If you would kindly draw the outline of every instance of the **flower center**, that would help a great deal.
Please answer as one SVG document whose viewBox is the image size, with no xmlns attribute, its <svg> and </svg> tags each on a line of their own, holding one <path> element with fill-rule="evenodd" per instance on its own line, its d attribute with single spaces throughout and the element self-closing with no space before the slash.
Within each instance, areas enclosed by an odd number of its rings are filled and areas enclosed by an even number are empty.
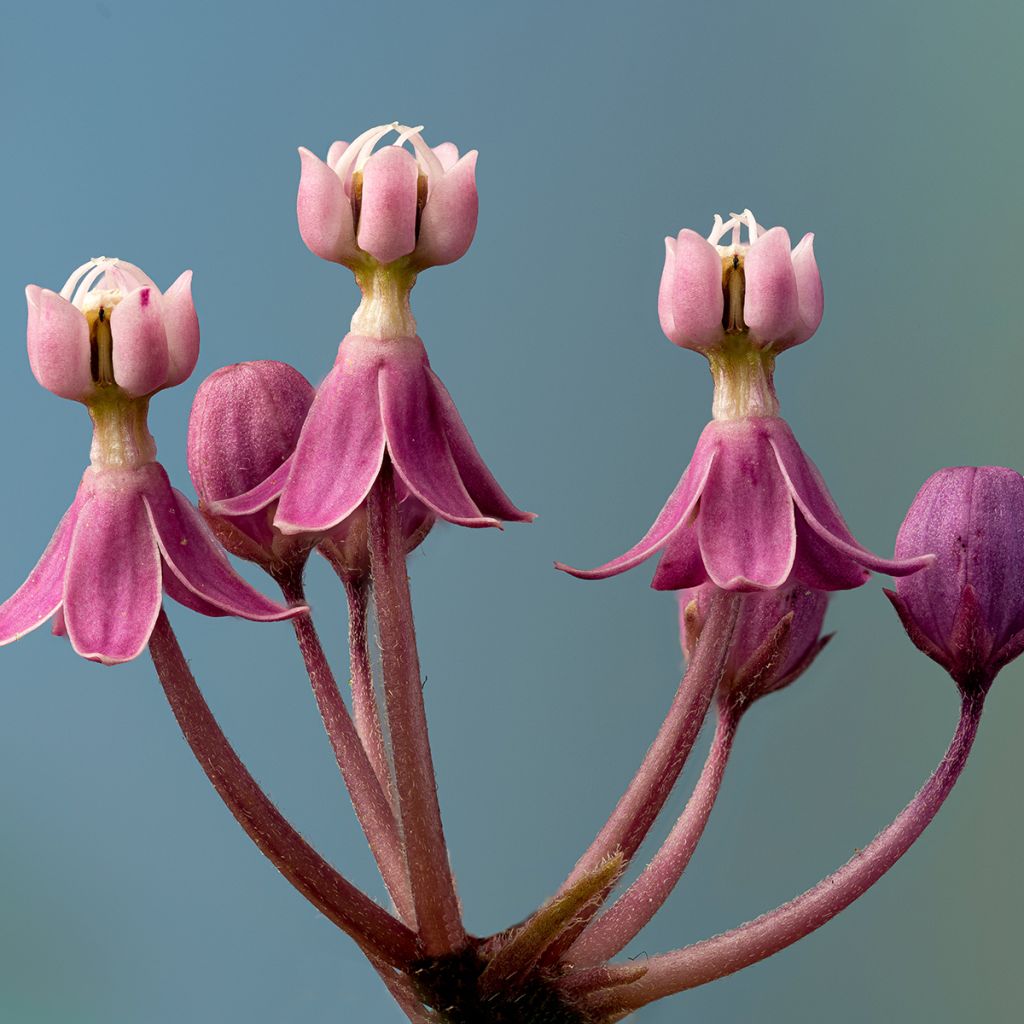
<svg viewBox="0 0 1024 1024">
<path fill-rule="evenodd" d="M 713 229 L 707 239 L 717 250 L 722 261 L 722 285 L 724 298 L 722 325 L 727 334 L 741 334 L 747 330 L 743 315 L 745 284 L 744 260 L 746 252 L 764 230 L 757 222 L 753 214 L 748 208 L 740 214 L 730 213 L 729 221 L 723 221 L 721 215 L 715 214 Z M 740 240 L 743 227 L 747 228 L 748 240 L 745 244 Z M 728 244 L 721 244 L 721 240 L 731 231 L 731 237 Z"/>
</svg>

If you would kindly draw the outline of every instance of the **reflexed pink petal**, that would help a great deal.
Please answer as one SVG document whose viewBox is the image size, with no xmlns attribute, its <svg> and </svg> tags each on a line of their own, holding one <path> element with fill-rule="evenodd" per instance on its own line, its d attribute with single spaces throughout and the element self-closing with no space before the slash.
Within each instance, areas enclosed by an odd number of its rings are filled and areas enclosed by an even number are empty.
<svg viewBox="0 0 1024 1024">
<path fill-rule="evenodd" d="M 883 559 L 859 544 L 849 531 L 818 470 L 805 454 L 783 420 L 776 418 L 773 424 L 771 443 L 792 498 L 811 530 L 839 554 L 851 559 L 865 569 L 899 577 L 911 574 L 931 564 L 934 559 L 929 555 L 899 560 Z"/>
<path fill-rule="evenodd" d="M 167 340 L 168 360 L 168 372 L 163 387 L 173 387 L 187 379 L 194 370 L 199 355 L 199 324 L 191 293 L 192 271 L 183 272 L 163 295 L 163 314 Z"/>
<path fill-rule="evenodd" d="M 32 372 L 43 387 L 65 399 L 80 400 L 91 390 L 93 383 L 90 368 L 89 328 L 85 316 L 69 302 L 52 291 L 31 285 L 26 288 L 28 307 L 27 347 Z"/>
<path fill-rule="evenodd" d="M 235 497 L 209 501 L 206 506 L 212 514 L 231 517 L 251 515 L 264 509 L 280 496 L 288 480 L 292 467 L 293 457 L 290 457 L 258 485 L 241 495 Z"/>
<path fill-rule="evenodd" d="M 313 253 L 325 259 L 347 264 L 358 257 L 354 228 L 352 206 L 336 173 L 326 164 L 307 149 L 300 147 L 301 174 L 297 197 L 297 219 L 302 240 Z"/>
<path fill-rule="evenodd" d="M 467 154 L 436 182 L 432 180 L 428 200 L 422 212 L 415 257 L 417 265 L 424 267 L 449 264 L 459 259 L 468 250 L 476 230 L 478 214 L 478 197 L 475 176 L 477 154 L 475 150 Z"/>
<path fill-rule="evenodd" d="M 792 576 L 810 588 L 825 591 L 853 589 L 863 585 L 871 575 L 857 562 L 838 551 L 818 535 L 809 525 L 799 509 L 796 513 L 797 553 Z"/>
<path fill-rule="evenodd" d="M 418 166 L 415 158 L 407 150 L 394 146 L 388 146 L 372 155 L 363 167 L 361 203 L 358 224 L 357 240 L 359 247 L 384 265 L 412 252 L 416 245 L 416 228 L 418 197 Z"/>
<path fill-rule="evenodd" d="M 745 284 L 744 307 L 744 319 L 752 337 L 763 344 L 791 342 L 800 324 L 800 312 L 796 278 L 792 262 L 789 236 L 784 228 L 776 227 L 759 237 L 747 251 L 744 262 Z"/>
<path fill-rule="evenodd" d="M 162 298 L 154 287 L 144 286 L 125 296 L 114 309 L 110 319 L 114 379 L 120 387 L 130 395 L 141 396 L 148 394 L 163 386 L 168 376 L 169 363 L 167 337 L 163 320 Z"/>
<path fill-rule="evenodd" d="M 814 235 L 808 232 L 792 252 L 792 263 L 798 291 L 798 303 L 801 322 L 801 327 L 793 344 L 801 343 L 812 336 L 820 324 L 823 313 L 823 289 L 813 250 Z"/>
<path fill-rule="evenodd" d="M 789 578 L 796 552 L 796 536 L 793 503 L 767 437 L 751 420 L 720 424 L 721 441 L 715 462 L 701 496 L 697 530 L 702 557 L 709 577 L 719 588 L 731 590 L 774 589 Z"/>
<path fill-rule="evenodd" d="M 418 338 L 390 343 L 403 346 L 401 350 L 395 349 L 382 368 L 380 383 L 381 408 L 388 449 L 397 473 L 411 492 L 440 517 L 459 525 L 478 527 L 489 526 L 500 527 L 500 521 L 483 513 L 470 496 L 460 476 L 446 438 L 445 425 L 428 371 L 425 352 Z"/>
<path fill-rule="evenodd" d="M 159 551 L 141 495 L 127 472 L 121 485 L 113 474 L 90 486 L 91 469 L 83 483 L 85 493 L 72 540 L 65 581 L 63 608 L 68 635 L 75 651 L 83 657 L 109 664 L 132 660 L 145 649 L 161 606 L 161 572 Z"/>
<path fill-rule="evenodd" d="M 595 569 L 579 570 L 557 562 L 555 567 L 581 579 L 604 579 L 624 572 L 641 563 L 663 546 L 674 530 L 690 523 L 693 512 L 704 489 L 716 455 L 714 424 L 709 424 L 699 440 L 690 464 L 647 534 L 635 545 L 621 556 Z"/>
<path fill-rule="evenodd" d="M 664 333 L 674 344 L 699 350 L 721 340 L 723 333 L 722 323 L 724 300 L 722 286 L 722 261 L 715 247 L 694 231 L 684 228 L 675 240 L 666 239 L 666 256 L 658 297 L 659 316 Z"/>
<path fill-rule="evenodd" d="M 57 612 L 63 597 L 64 576 L 74 527 L 78 513 L 77 498 L 62 519 L 37 564 L 21 587 L 0 607 L 0 646 L 10 643 L 38 627 Z"/>
<path fill-rule="evenodd" d="M 349 144 L 341 140 L 335 140 L 328 149 L 326 164 L 333 170 L 347 149 Z"/>
<path fill-rule="evenodd" d="M 182 494 L 172 488 L 161 468 L 160 477 L 154 476 L 143 497 L 164 560 L 180 583 L 190 592 L 223 612 L 257 621 L 275 621 L 303 613 L 304 609 L 285 608 L 260 594 L 232 569 L 223 551 L 203 519 Z M 203 611 L 195 602 L 185 601 L 193 609 Z"/>
<path fill-rule="evenodd" d="M 696 526 L 684 524 L 669 537 L 650 586 L 656 590 L 677 590 L 700 586 L 710 580 L 700 552 Z"/>
<path fill-rule="evenodd" d="M 438 377 L 427 367 L 426 373 L 433 389 L 438 411 L 443 424 L 450 451 L 460 477 L 470 497 L 484 515 L 509 522 L 531 522 L 536 515 L 518 509 L 508 497 L 482 459 L 448 391 Z"/>
<path fill-rule="evenodd" d="M 378 373 L 390 347 L 399 343 L 393 340 L 382 341 L 349 334 L 340 347 L 337 363 L 319 389 L 304 425 L 291 465 L 292 470 L 280 499 L 275 525 L 285 533 L 327 530 L 339 523 L 364 501 L 383 463 L 385 440 L 378 390 Z M 217 503 L 215 510 L 225 514 L 235 514 L 231 502 Z"/>
<path fill-rule="evenodd" d="M 209 617 L 226 617 L 231 614 L 212 604 L 195 593 L 183 584 L 166 561 L 161 560 L 163 588 L 166 595 L 190 610 Z"/>
</svg>

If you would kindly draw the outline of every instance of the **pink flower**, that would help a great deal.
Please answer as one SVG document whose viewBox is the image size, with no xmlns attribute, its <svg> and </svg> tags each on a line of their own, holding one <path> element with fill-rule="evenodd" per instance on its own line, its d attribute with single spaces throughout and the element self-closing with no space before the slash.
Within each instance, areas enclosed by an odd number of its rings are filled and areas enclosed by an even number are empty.
<svg viewBox="0 0 1024 1024">
<path fill-rule="evenodd" d="M 991 466 L 946 468 L 936 473 L 920 488 L 897 535 L 896 553 L 904 558 L 925 550 L 937 552 L 937 562 L 927 570 L 897 583 L 895 592 L 886 591 L 913 642 L 948 671 L 962 688 L 987 687 L 1000 669 L 1024 650 L 1024 478 L 1012 469 Z"/>
<path fill-rule="evenodd" d="M 417 269 L 454 262 L 467 251 L 476 229 L 478 203 L 475 179 L 476 150 L 461 157 L 452 142 L 431 149 L 421 138 L 422 127 L 411 128 L 394 123 L 369 129 L 349 144 L 338 140 L 330 147 L 326 163 L 304 147 L 299 150 L 302 166 L 297 203 L 299 231 L 307 247 L 319 257 L 355 268 L 370 257 L 379 264 L 389 264 L 404 257 Z M 374 152 L 374 147 L 393 130 L 398 134 L 394 144 Z M 412 154 L 403 147 L 407 140 L 414 147 Z"/>
<path fill-rule="evenodd" d="M 156 449 L 145 419 L 151 393 L 181 382 L 192 372 L 198 353 L 198 324 L 189 291 L 190 275 L 185 273 L 163 297 L 137 266 L 103 258 L 90 261 L 74 273 L 60 295 L 30 285 L 28 339 L 31 366 L 40 383 L 60 396 L 86 403 L 94 424 L 92 458 L 73 501 L 41 559 L 21 588 L 0 609 L 0 645 L 14 641 L 57 614 L 54 633 L 67 634 L 77 654 L 109 664 L 131 660 L 144 650 L 159 613 L 163 591 L 186 606 L 207 616 L 234 615 L 256 620 L 276 620 L 302 613 L 304 608 L 285 608 L 260 595 L 235 573 L 200 515 L 172 485 L 155 457 Z"/>
<path fill-rule="evenodd" d="M 766 230 L 758 225 L 749 209 L 725 222 L 717 214 L 712 232 L 707 240 L 690 229 L 683 229 L 676 238 L 666 238 L 666 255 L 659 293 L 659 316 L 664 333 L 677 345 L 703 352 L 724 346 L 728 337 L 741 335 L 756 348 L 777 352 L 808 340 L 819 326 L 823 311 L 823 292 L 813 250 L 813 235 L 808 233 L 792 251 L 788 234 L 782 226 Z M 749 242 L 740 243 L 741 227 L 747 226 Z M 729 244 L 719 244 L 729 230 L 732 234 Z"/>
<path fill-rule="evenodd" d="M 880 558 L 859 544 L 850 533 L 817 468 L 803 452 L 785 421 L 776 416 L 713 420 L 703 431 L 688 469 L 646 536 L 626 553 L 597 569 L 583 571 L 559 563 L 558 568 L 583 579 L 602 579 L 625 572 L 659 552 L 663 553 L 651 586 L 658 590 L 675 590 L 695 587 L 710 582 L 723 589 L 744 591 L 775 589 L 794 580 L 816 590 L 830 591 L 858 587 L 868 580 L 868 569 L 902 577 L 932 563 L 928 553 L 893 561 Z"/>
<path fill-rule="evenodd" d="M 431 514 L 455 524 L 472 527 L 499 526 L 501 521 L 529 521 L 534 517 L 513 505 L 482 460 L 445 387 L 430 368 L 425 349 L 419 337 L 376 338 L 351 333 L 342 341 L 336 364 L 316 394 L 294 454 L 262 483 L 240 497 L 211 503 L 211 511 L 221 516 L 253 515 L 278 500 L 275 526 L 285 533 L 332 530 L 361 508 L 388 455 L 405 494 L 417 499 Z"/>
<path fill-rule="evenodd" d="M 828 641 L 821 633 L 829 599 L 827 593 L 796 583 L 778 589 L 745 594 L 741 600 L 736 628 L 719 694 L 733 702 L 734 707 L 740 710 L 756 699 L 786 687 L 806 671 Z M 687 660 L 691 659 L 709 604 L 717 589 L 712 583 L 679 592 L 680 637 Z"/>
</svg>

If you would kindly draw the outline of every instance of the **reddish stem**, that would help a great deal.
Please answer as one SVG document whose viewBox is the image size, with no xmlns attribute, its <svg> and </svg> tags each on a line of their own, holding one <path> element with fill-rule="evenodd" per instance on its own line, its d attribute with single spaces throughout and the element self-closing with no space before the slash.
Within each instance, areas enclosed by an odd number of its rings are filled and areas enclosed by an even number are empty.
<svg viewBox="0 0 1024 1024">
<path fill-rule="evenodd" d="M 382 878 L 402 920 L 413 927 L 415 920 L 403 847 L 393 809 L 380 783 L 339 690 L 310 615 L 302 615 L 291 620 L 321 717 L 338 765 L 350 795 L 355 812 L 381 872 Z M 306 604 L 306 599 L 300 573 L 277 579 L 288 604 Z"/>
<path fill-rule="evenodd" d="M 219 727 L 188 666 L 165 612 L 161 610 L 150 641 L 150 652 L 170 706 L 191 749 L 223 801 L 259 849 L 308 900 L 371 955 L 400 968 L 405 969 L 418 955 L 415 934 L 358 890 L 318 854 L 289 823 L 253 779 Z"/>
<path fill-rule="evenodd" d="M 776 953 L 819 928 L 861 896 L 902 857 L 930 823 L 950 793 L 965 765 L 978 730 L 985 694 L 977 691 L 964 695 L 958 727 L 941 762 L 926 783 L 893 822 L 840 869 L 788 903 L 724 934 L 645 961 L 646 974 L 639 980 L 587 998 L 587 1007 L 602 1019 L 617 1020 L 649 1002 L 726 976 Z M 579 975 L 572 985 L 576 991 L 586 987 L 584 977 Z"/>
<path fill-rule="evenodd" d="M 445 842 L 429 740 L 404 550 L 390 461 L 386 460 L 367 500 L 371 567 L 380 638 L 385 697 L 402 830 L 404 835 L 419 937 L 427 956 L 440 956 L 463 947 L 466 940 Z"/>
</svg>

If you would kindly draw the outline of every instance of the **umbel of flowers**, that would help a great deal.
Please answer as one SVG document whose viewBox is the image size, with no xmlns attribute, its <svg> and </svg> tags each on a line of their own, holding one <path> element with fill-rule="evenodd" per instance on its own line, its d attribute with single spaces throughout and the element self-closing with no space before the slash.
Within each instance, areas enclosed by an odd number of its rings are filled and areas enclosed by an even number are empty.
<svg viewBox="0 0 1024 1024">
<path fill-rule="evenodd" d="M 405 559 L 439 520 L 473 528 L 532 519 L 512 503 L 485 464 L 418 336 L 408 297 L 420 271 L 460 259 L 472 243 L 477 220 L 476 153 L 424 142 L 420 129 L 393 123 L 330 146 L 325 162 L 303 148 L 297 208 L 300 235 L 313 254 L 353 271 L 363 298 L 319 388 L 282 361 L 238 363 L 214 372 L 197 390 L 189 426 L 188 463 L 200 508 L 170 486 L 145 419 L 151 396 L 190 377 L 200 338 L 187 273 L 162 294 L 140 268 L 117 259 L 93 259 L 74 272 L 60 293 L 29 286 L 28 353 L 42 387 L 86 406 L 94 425 L 91 459 L 69 509 L 30 578 L 0 608 L 0 645 L 18 639 L 49 619 L 81 656 L 108 664 L 131 660 L 148 646 L 159 680 L 185 739 L 233 816 L 294 887 L 360 946 L 409 1020 L 419 1024 L 611 1024 L 655 1000 L 740 970 L 813 932 L 870 888 L 922 834 L 963 771 L 993 679 L 1024 647 L 1024 478 L 1011 469 L 962 467 L 938 472 L 924 485 L 899 532 L 894 560 L 871 554 L 853 538 L 819 474 L 780 415 L 773 379 L 776 355 L 811 338 L 821 322 L 824 296 L 809 234 L 794 249 L 784 228 L 761 228 L 749 210 L 716 220 L 707 240 L 689 229 L 668 240 L 658 303 L 662 327 L 672 342 L 706 356 L 714 383 L 713 414 L 676 489 L 642 541 L 595 571 L 562 568 L 584 578 L 609 578 L 661 553 L 652 586 L 676 592 L 686 669 L 653 742 L 604 824 L 554 894 L 523 922 L 489 937 L 465 929 L 437 799 Z M 743 716 L 808 672 L 828 640 L 822 633 L 830 592 L 861 587 L 872 570 L 898 578 L 888 595 L 914 643 L 952 675 L 961 695 L 961 718 L 944 759 L 902 812 L 847 864 L 791 901 L 721 935 L 638 962 L 614 962 L 677 886 L 709 822 Z M 288 823 L 235 753 L 202 696 L 161 603 L 163 593 L 205 616 L 290 621 L 334 756 L 390 899 L 386 908 L 354 886 Z M 311 618 L 302 575 L 314 551 L 330 561 L 348 598 L 350 701 L 345 701 Z M 717 719 L 707 758 L 690 798 L 649 863 L 616 889 L 663 808 L 710 713 Z M 264 569 L 282 592 L 283 604 L 263 596 L 235 574 L 220 546 Z M 370 607 L 377 613 L 379 669 L 370 657 Z"/>
</svg>

